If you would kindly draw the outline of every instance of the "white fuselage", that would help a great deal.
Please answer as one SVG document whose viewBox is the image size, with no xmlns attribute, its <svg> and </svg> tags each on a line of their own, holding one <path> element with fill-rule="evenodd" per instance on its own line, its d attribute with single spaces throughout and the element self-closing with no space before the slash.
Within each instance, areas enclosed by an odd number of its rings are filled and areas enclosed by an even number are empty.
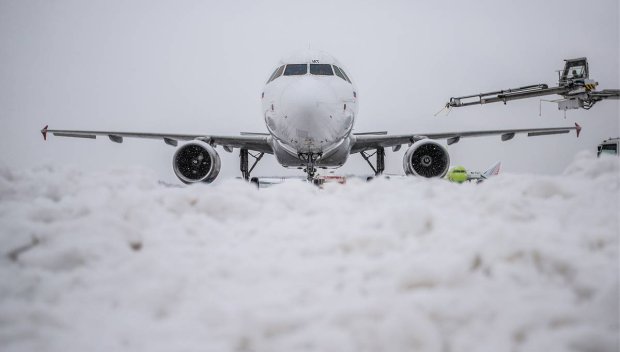
<svg viewBox="0 0 620 352">
<path fill-rule="evenodd" d="M 262 102 L 263 114 L 267 128 L 272 137 L 272 148 L 279 163 L 286 167 L 297 167 L 305 165 L 303 155 L 311 154 L 317 157 L 315 166 L 326 167 L 338 167 L 344 164 L 350 152 L 352 130 L 358 107 L 356 90 L 340 64 L 332 57 L 322 52 L 306 51 L 282 61 L 263 90 Z"/>
</svg>

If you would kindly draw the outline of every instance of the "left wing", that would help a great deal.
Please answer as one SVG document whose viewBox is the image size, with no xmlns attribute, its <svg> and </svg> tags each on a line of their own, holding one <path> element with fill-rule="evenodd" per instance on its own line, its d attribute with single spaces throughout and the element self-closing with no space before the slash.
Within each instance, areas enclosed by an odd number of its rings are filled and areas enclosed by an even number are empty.
<svg viewBox="0 0 620 352">
<path fill-rule="evenodd" d="M 501 135 L 501 140 L 506 141 L 511 139 L 517 134 L 522 134 L 527 133 L 527 137 L 534 136 L 561 134 L 568 133 L 574 129 L 578 138 L 582 127 L 576 123 L 574 127 L 563 127 L 545 128 L 523 129 L 496 130 L 455 132 L 423 134 L 387 135 L 354 135 L 354 141 L 351 152 L 352 154 L 380 147 L 386 148 L 393 147 L 397 150 L 404 144 L 411 144 L 423 139 L 447 139 L 448 145 L 456 143 L 462 138 L 469 137 L 475 137 L 497 135 Z"/>
<path fill-rule="evenodd" d="M 46 125 L 41 131 L 45 140 L 48 133 L 61 137 L 68 137 L 94 139 L 98 136 L 106 136 L 112 141 L 118 143 L 122 143 L 124 138 L 135 138 L 158 139 L 164 141 L 167 145 L 176 146 L 179 141 L 202 140 L 210 144 L 223 146 L 227 151 L 232 151 L 232 148 L 242 148 L 255 151 L 273 154 L 273 151 L 269 142 L 270 135 L 259 134 L 255 134 L 235 136 L 219 136 L 203 134 L 171 134 L 131 132 L 95 131 L 73 130 L 61 130 L 49 129 Z"/>
</svg>

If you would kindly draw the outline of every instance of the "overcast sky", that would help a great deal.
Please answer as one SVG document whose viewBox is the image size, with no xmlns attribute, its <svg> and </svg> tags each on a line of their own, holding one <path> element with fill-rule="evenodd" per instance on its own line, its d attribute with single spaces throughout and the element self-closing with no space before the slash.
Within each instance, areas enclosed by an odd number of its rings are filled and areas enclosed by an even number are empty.
<svg viewBox="0 0 620 352">
<path fill-rule="evenodd" d="M 88 140 L 51 137 L 45 144 L 38 131 L 46 124 L 59 129 L 84 129 L 237 135 L 241 131 L 265 131 L 260 109 L 260 95 L 264 84 L 282 55 L 309 46 L 329 52 L 340 60 L 358 87 L 360 108 L 355 127 L 356 132 L 386 130 L 394 134 L 508 128 L 571 126 L 578 121 L 584 128 L 581 139 L 566 135 L 530 138 L 519 136 L 509 142 L 500 142 L 498 137 L 467 139 L 449 147 L 453 162 L 477 171 L 501 159 L 506 172 L 560 173 L 580 149 L 594 150 L 602 139 L 619 135 L 619 101 L 600 102 L 591 110 L 569 111 L 566 116 L 553 104 L 543 102 L 541 118 L 538 99 L 456 109 L 447 116 L 433 117 L 449 97 L 538 83 L 555 84 L 564 59 L 588 56 L 591 76 L 599 82 L 599 88 L 619 88 L 619 0 L 583 1 L 306 1 L 32 1 L 0 1 L 0 162 L 16 170 L 51 163 L 94 169 L 138 165 L 155 170 L 160 179 L 177 182 L 170 164 L 175 149 L 159 141 L 127 139 L 120 145 L 106 139 Z M 230 154 L 218 148 L 222 159 L 221 178 L 238 176 L 238 150 Z M 256 168 L 255 175 L 302 174 L 281 168 L 270 155 Z M 369 172 L 359 155 L 353 155 L 339 173 Z M 403 149 L 397 153 L 388 152 L 387 171 L 401 174 Z"/>
</svg>

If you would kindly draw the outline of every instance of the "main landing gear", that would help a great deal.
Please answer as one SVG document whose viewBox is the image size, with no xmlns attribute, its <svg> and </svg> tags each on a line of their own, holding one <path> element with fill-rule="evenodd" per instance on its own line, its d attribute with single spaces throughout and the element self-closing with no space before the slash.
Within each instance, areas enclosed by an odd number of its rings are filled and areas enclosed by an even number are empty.
<svg viewBox="0 0 620 352">
<path fill-rule="evenodd" d="M 250 179 L 250 174 L 257 164 L 260 159 L 264 156 L 264 153 L 262 152 L 255 154 L 250 153 L 247 149 L 240 149 L 240 169 L 242 176 L 244 180 L 249 181 Z M 255 159 L 251 167 L 249 167 L 249 158 L 250 156 Z"/>
<path fill-rule="evenodd" d="M 385 152 L 383 147 L 377 147 L 375 152 L 371 154 L 366 151 L 359 152 L 361 155 L 371 168 L 377 177 L 382 174 L 385 168 Z M 376 162 L 374 166 L 370 160 L 370 158 L 376 154 Z"/>
</svg>

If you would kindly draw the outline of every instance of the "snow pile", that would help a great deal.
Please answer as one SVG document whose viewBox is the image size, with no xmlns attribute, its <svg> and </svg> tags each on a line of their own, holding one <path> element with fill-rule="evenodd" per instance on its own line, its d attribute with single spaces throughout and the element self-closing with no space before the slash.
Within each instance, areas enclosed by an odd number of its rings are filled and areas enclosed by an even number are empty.
<svg viewBox="0 0 620 352">
<path fill-rule="evenodd" d="M 0 167 L 0 351 L 526 351 L 618 351 L 618 257 L 620 177 L 617 158 L 597 159 L 590 154 L 581 154 L 563 176 L 501 175 L 480 185 L 411 178 L 329 185 L 323 190 L 297 182 L 260 190 L 236 180 L 181 188 L 163 187 L 150 172 L 138 169 L 91 173 L 56 166 L 16 172 Z"/>
</svg>

